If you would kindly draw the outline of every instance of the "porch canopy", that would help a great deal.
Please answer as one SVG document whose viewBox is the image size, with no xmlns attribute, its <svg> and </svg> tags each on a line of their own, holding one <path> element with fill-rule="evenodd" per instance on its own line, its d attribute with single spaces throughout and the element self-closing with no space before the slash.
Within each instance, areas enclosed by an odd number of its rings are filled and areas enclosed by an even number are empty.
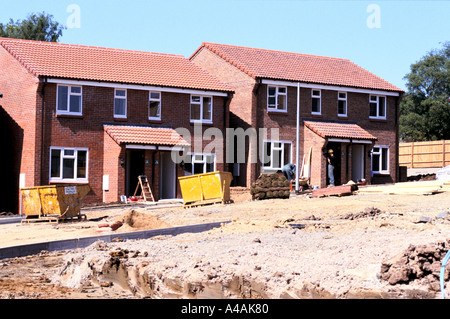
<svg viewBox="0 0 450 319">
<path fill-rule="evenodd" d="M 305 126 L 321 137 L 325 139 L 333 138 L 338 139 L 342 142 L 354 143 L 372 141 L 376 141 L 378 138 L 374 136 L 356 124 L 348 123 L 327 122 L 323 121 L 304 121 Z"/>
<path fill-rule="evenodd" d="M 164 146 L 173 146 L 186 147 L 190 146 L 190 143 L 184 139 L 181 135 L 171 128 L 159 128 L 144 126 L 113 125 L 104 125 L 104 130 L 116 143 L 124 145 L 141 145 Z"/>
</svg>

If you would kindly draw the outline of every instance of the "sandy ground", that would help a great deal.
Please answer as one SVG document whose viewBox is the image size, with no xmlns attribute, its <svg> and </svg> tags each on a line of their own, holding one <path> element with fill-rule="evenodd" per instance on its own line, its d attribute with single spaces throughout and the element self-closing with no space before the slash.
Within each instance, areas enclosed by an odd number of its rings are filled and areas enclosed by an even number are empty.
<svg viewBox="0 0 450 319">
<path fill-rule="evenodd" d="M 450 237 L 450 221 L 447 217 L 437 218 L 442 212 L 450 212 L 450 192 L 431 195 L 394 195 L 358 194 L 342 197 L 310 198 L 306 195 L 252 202 L 248 191 L 235 188 L 232 193 L 233 204 L 184 209 L 177 205 L 83 209 L 88 221 L 55 224 L 16 224 L 0 225 L 0 247 L 53 240 L 99 235 L 99 223 L 121 220 L 125 224 L 114 232 L 121 232 L 225 221 L 233 221 L 219 228 L 203 233 L 164 236 L 143 240 L 108 243 L 98 242 L 85 249 L 63 252 L 43 252 L 38 255 L 0 261 L 0 297 L 7 298 L 274 298 L 439 298 L 440 294 L 435 273 L 426 277 L 392 285 L 381 278 L 382 263 L 400 254 L 413 245 L 427 245 L 446 242 Z"/>
</svg>

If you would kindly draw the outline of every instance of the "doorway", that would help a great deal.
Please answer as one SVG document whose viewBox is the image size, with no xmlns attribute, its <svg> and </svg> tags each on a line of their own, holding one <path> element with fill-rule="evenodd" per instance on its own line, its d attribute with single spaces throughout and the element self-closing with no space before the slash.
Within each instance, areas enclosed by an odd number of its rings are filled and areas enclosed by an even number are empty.
<svg viewBox="0 0 450 319">
<path fill-rule="evenodd" d="M 363 179 L 365 178 L 364 171 L 364 149 L 365 149 L 364 145 L 360 144 L 353 144 L 352 147 L 352 180 L 355 182 L 359 182 Z"/>
<path fill-rule="evenodd" d="M 172 199 L 176 198 L 176 165 L 172 159 L 171 152 L 161 152 L 160 155 L 160 199 Z"/>
<path fill-rule="evenodd" d="M 326 156 L 328 156 L 328 151 L 332 149 L 335 157 L 335 163 L 334 174 L 335 184 L 336 186 L 341 185 L 341 143 L 331 142 L 329 142 L 326 149 Z M 329 185 L 329 182 L 328 169 L 326 170 L 327 178 L 327 185 Z"/>
<path fill-rule="evenodd" d="M 127 150 L 126 167 L 126 193 L 127 197 L 134 195 L 136 188 L 138 184 L 138 176 L 145 175 L 145 150 Z"/>
</svg>

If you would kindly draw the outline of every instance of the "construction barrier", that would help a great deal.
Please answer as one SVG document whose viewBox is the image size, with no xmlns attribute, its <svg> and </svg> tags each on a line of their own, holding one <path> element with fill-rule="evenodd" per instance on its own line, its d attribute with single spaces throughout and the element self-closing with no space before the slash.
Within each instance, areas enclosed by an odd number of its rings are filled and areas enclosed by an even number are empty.
<svg viewBox="0 0 450 319">
<path fill-rule="evenodd" d="M 61 219 L 70 219 L 83 217 L 80 212 L 81 200 L 87 195 L 90 190 L 90 186 L 86 184 L 81 185 L 56 185 L 25 188 L 21 188 L 22 202 L 22 214 L 24 214 L 26 218 L 21 222 L 26 222 L 38 220 L 41 221 L 57 222 Z"/>
<path fill-rule="evenodd" d="M 224 204 L 233 202 L 230 198 L 230 185 L 233 178 L 231 172 L 222 172 L 218 171 L 216 172 L 180 177 L 177 179 L 179 179 L 184 205 L 186 207 L 191 207 L 209 204 L 222 203 Z"/>
</svg>

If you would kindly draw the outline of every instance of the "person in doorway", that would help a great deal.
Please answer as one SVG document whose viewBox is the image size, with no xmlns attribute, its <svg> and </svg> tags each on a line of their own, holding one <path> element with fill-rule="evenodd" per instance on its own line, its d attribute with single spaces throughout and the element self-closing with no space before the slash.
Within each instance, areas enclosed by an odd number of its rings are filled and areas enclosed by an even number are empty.
<svg viewBox="0 0 450 319">
<path fill-rule="evenodd" d="M 332 149 L 330 149 L 329 151 L 328 149 L 327 164 L 328 162 L 327 169 L 328 167 L 329 186 L 334 188 L 335 184 L 334 171 L 336 159 L 334 153 Z"/>
<path fill-rule="evenodd" d="M 283 174 L 287 179 L 289 181 L 293 180 L 295 176 L 296 170 L 296 166 L 293 164 L 286 164 L 282 169 Z"/>
</svg>

